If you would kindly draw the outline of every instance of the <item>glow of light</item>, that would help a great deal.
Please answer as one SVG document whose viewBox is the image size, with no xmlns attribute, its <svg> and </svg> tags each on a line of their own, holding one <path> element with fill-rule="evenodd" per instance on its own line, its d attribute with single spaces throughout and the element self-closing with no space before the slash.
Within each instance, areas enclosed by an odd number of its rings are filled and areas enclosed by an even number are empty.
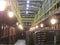
<svg viewBox="0 0 60 45">
<path fill-rule="evenodd" d="M 29 4 L 27 4 L 27 7 L 29 7 Z"/>
<path fill-rule="evenodd" d="M 29 2 L 31 1 L 27 0 L 27 3 L 31 3 Z"/>
<path fill-rule="evenodd" d="M 6 5 L 7 2 L 4 0 L 0 0 L 0 11 L 4 11 L 6 7 L 7 3 Z"/>
<path fill-rule="evenodd" d="M 35 29 L 35 27 L 31 27 L 29 31 L 34 31 Z"/>
<path fill-rule="evenodd" d="M 52 25 L 53 23 L 53 25 L 57 23 L 57 19 L 51 19 L 50 21 Z"/>
<path fill-rule="evenodd" d="M 26 14 L 28 14 L 28 11 L 26 11 Z"/>
<path fill-rule="evenodd" d="M 15 14 L 11 11 L 9 12 L 8 13 L 8 14 L 11 19 L 14 15 Z"/>
<path fill-rule="evenodd" d="M 17 21 L 16 25 L 18 26 L 19 23 Z"/>
<path fill-rule="evenodd" d="M 41 24 L 40 23 L 40 27 L 43 27 L 45 25 Z"/>
<path fill-rule="evenodd" d="M 38 26 L 35 27 L 38 28 Z"/>
<path fill-rule="evenodd" d="M 3 25 L 1 27 L 3 30 Z"/>
<path fill-rule="evenodd" d="M 33 30 L 33 28 L 30 28 L 30 30 Z"/>
<path fill-rule="evenodd" d="M 23 30 L 23 29 L 22 25 L 18 25 L 18 28 Z"/>
<path fill-rule="evenodd" d="M 28 10 L 28 6 L 26 9 Z"/>
</svg>

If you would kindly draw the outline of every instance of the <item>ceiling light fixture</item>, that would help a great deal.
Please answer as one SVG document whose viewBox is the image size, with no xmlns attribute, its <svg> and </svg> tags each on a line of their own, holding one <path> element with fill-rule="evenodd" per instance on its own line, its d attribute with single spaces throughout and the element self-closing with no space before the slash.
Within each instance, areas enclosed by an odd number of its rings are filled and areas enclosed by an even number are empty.
<svg viewBox="0 0 60 45">
<path fill-rule="evenodd" d="M 0 0 L 0 11 L 4 11 L 6 7 L 6 3 L 8 3 L 4 0 Z"/>
<path fill-rule="evenodd" d="M 23 28 L 21 24 L 20 25 L 19 23 L 18 28 L 23 30 Z"/>
<path fill-rule="evenodd" d="M 30 8 L 27 7 L 26 9 L 28 10 Z"/>
<path fill-rule="evenodd" d="M 14 15 L 14 14 L 11 10 L 9 13 L 8 11 L 8 15 L 11 19 Z"/>
<path fill-rule="evenodd" d="M 40 27 L 36 25 L 36 28 Z"/>
<path fill-rule="evenodd" d="M 29 4 L 27 4 L 27 7 L 29 7 Z"/>
<path fill-rule="evenodd" d="M 40 24 L 40 27 L 44 27 L 44 24 Z"/>
<path fill-rule="evenodd" d="M 57 19 L 54 19 L 54 18 L 50 20 L 51 24 L 53 25 L 57 23 Z"/>
<path fill-rule="evenodd" d="M 28 14 L 28 11 L 26 11 L 26 14 Z"/>
<path fill-rule="evenodd" d="M 27 3 L 31 3 L 29 2 L 31 1 L 27 0 Z"/>
</svg>

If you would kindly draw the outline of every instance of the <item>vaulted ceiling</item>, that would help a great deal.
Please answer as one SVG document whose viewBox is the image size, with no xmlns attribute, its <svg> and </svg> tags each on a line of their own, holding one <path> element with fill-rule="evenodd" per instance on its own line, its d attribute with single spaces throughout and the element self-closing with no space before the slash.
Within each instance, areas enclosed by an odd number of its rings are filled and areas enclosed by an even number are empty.
<svg viewBox="0 0 60 45">
<path fill-rule="evenodd" d="M 24 27 L 29 26 L 31 26 L 35 16 L 38 12 L 40 7 L 42 6 L 44 0 L 17 0 L 18 2 L 18 7 L 20 10 L 20 14 L 22 18 L 22 22 Z"/>
</svg>

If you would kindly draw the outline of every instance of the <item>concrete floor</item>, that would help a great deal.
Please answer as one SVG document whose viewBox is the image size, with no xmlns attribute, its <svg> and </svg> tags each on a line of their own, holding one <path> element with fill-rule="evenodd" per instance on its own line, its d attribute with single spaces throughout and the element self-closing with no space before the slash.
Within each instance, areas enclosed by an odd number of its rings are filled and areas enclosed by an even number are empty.
<svg viewBox="0 0 60 45">
<path fill-rule="evenodd" d="M 13 45 L 26 45 L 26 44 L 25 40 L 19 40 Z"/>
</svg>

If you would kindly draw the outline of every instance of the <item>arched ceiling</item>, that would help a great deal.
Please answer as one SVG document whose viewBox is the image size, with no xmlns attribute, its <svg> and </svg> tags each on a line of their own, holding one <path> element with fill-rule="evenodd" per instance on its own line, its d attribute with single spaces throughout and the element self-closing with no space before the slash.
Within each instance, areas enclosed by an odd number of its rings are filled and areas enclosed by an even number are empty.
<svg viewBox="0 0 60 45">
<path fill-rule="evenodd" d="M 42 5 L 44 0 L 17 0 L 18 4 L 18 8 L 20 9 L 20 13 L 22 18 L 22 22 L 25 27 L 29 25 L 30 27 L 36 14 L 38 13 L 39 9 Z M 27 10 L 27 8 L 28 8 L 28 9 Z"/>
</svg>

